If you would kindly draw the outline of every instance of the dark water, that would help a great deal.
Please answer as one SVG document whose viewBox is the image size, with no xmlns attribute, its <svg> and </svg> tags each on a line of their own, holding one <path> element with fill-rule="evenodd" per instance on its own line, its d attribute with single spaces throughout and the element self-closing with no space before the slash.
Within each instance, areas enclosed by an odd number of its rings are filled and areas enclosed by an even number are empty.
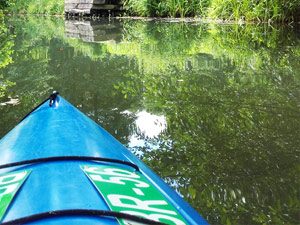
<svg viewBox="0 0 300 225">
<path fill-rule="evenodd" d="M 35 18 L 8 19 L 5 25 L 0 23 L 0 117 L 0 138 L 14 127 L 23 116 L 53 90 L 58 90 L 63 96 L 106 129 L 131 149 L 161 176 L 212 224 L 298 224 L 300 203 L 299 167 L 300 131 L 300 40 L 299 27 L 275 27 L 249 25 L 245 26 L 184 23 L 146 22 L 132 20 L 91 22 L 65 21 L 59 18 Z"/>
</svg>

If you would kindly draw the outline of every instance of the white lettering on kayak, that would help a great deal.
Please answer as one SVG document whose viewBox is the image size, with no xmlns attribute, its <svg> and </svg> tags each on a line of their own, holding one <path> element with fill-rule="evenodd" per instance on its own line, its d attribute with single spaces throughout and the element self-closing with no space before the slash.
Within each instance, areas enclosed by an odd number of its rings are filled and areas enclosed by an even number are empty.
<svg viewBox="0 0 300 225">
<path fill-rule="evenodd" d="M 152 207 L 150 206 L 157 205 L 155 206 L 162 205 L 168 205 L 168 203 L 166 201 L 162 200 L 149 200 L 143 201 L 137 198 L 129 196 L 113 194 L 111 194 L 107 196 L 112 205 L 119 207 L 122 207 L 136 209 L 149 211 L 162 213 L 174 215 L 177 215 L 177 213 L 173 211 L 169 210 L 161 209 Z M 133 203 L 132 204 L 128 204 L 129 201 Z M 121 201 L 124 200 L 126 200 L 125 201 Z"/>
<path fill-rule="evenodd" d="M 103 170 L 101 168 L 97 167 L 86 167 L 83 169 L 87 172 L 91 173 L 107 175 L 118 176 L 132 178 L 140 178 L 140 176 L 136 174 L 129 171 L 124 170 L 120 169 L 112 168 L 107 168 Z"/>
<path fill-rule="evenodd" d="M 184 222 L 179 219 L 172 217 L 168 215 L 156 214 L 151 214 L 149 215 L 141 212 L 131 211 L 120 211 L 123 213 L 138 216 L 148 219 L 160 222 L 163 222 L 166 220 L 173 223 L 169 225 L 187 225 Z M 140 225 L 140 223 L 135 223 L 131 221 L 126 223 L 129 225 Z M 164 221 L 162 221 L 163 219 Z"/>
<path fill-rule="evenodd" d="M 126 185 L 126 183 L 122 181 L 129 181 L 134 182 L 136 187 L 146 188 L 150 185 L 142 181 L 133 179 L 132 178 L 124 177 L 109 177 L 109 179 L 107 180 L 103 179 L 100 175 L 90 175 L 91 178 L 96 181 L 102 182 L 113 183 L 117 184 Z"/>
<path fill-rule="evenodd" d="M 5 176 L 0 176 L 0 185 L 4 185 L 14 183 L 22 180 L 27 174 L 27 172 L 25 171 L 23 172 L 13 174 L 3 175 Z"/>
<path fill-rule="evenodd" d="M 18 188 L 18 183 L 14 183 L 16 184 L 11 184 L 3 186 L 0 186 L 0 199 L 5 195 L 14 193 Z"/>
</svg>

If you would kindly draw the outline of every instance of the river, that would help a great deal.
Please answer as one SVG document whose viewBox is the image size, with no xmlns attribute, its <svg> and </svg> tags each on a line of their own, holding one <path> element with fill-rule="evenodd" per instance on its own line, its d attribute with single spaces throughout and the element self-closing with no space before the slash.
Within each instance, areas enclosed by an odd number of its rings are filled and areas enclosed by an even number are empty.
<svg viewBox="0 0 300 225">
<path fill-rule="evenodd" d="M 54 90 L 60 91 L 61 95 L 102 126 L 143 160 L 196 209 L 210 224 L 297 224 L 299 220 L 300 108 L 300 26 L 236 25 L 192 22 L 188 23 L 155 21 L 104 19 L 97 21 L 66 21 L 62 18 L 36 16 L 20 18 L 6 18 L 5 30 L 0 36 L 0 94 L 0 137 L 4 136 L 28 112 Z"/>
</svg>

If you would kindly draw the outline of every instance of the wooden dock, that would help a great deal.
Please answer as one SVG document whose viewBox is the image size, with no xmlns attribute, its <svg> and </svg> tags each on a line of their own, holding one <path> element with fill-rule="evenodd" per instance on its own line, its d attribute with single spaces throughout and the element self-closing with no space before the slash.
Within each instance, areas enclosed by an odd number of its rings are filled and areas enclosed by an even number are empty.
<svg viewBox="0 0 300 225">
<path fill-rule="evenodd" d="M 120 12 L 123 10 L 123 6 L 121 2 L 121 0 L 65 0 L 65 14 L 78 15 L 94 15 L 109 14 L 112 12 Z"/>
</svg>

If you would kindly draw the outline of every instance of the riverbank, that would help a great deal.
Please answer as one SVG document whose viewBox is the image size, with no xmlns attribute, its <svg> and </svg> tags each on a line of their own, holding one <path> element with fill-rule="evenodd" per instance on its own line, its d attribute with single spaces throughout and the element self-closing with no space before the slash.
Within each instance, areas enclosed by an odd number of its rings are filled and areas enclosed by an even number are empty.
<svg viewBox="0 0 300 225">
<path fill-rule="evenodd" d="M 124 8 L 123 17 L 150 18 L 167 18 L 167 20 L 173 20 L 173 18 L 181 18 L 180 21 L 199 20 L 209 21 L 221 23 L 226 22 L 233 23 L 288 23 L 300 21 L 300 1 L 296 0 L 290 0 L 288 3 L 283 0 L 264 0 L 260 1 L 252 0 L 245 0 L 241 1 L 235 0 L 188 0 L 180 0 L 176 1 L 170 0 L 123 0 Z M 64 15 L 64 0 L 24 0 L 20 1 L 12 0 L 5 0 L 0 5 L 0 10 L 4 8 L 6 12 L 14 14 L 34 14 L 57 15 Z"/>
<path fill-rule="evenodd" d="M 220 19 L 193 17 L 176 18 L 168 17 L 149 17 L 129 16 L 123 16 L 119 17 L 114 17 L 117 19 L 122 19 L 139 20 L 148 22 L 152 21 L 156 21 L 172 23 L 182 23 L 180 22 L 189 23 L 202 23 L 221 24 L 225 24 L 232 25 L 236 24 L 240 25 L 247 24 L 258 24 L 256 25 L 263 24 L 267 24 L 271 25 L 274 23 L 271 21 L 253 21 L 237 20 L 239 21 L 233 20 Z M 289 25 L 300 24 L 300 21 L 293 21 L 293 20 L 282 24 L 285 25 Z"/>
<path fill-rule="evenodd" d="M 190 17 L 179 18 L 165 17 L 151 17 L 129 16 L 113 16 L 109 17 L 93 16 L 89 15 L 85 16 L 68 16 L 61 14 L 32 14 L 20 13 L 16 14 L 8 13 L 4 13 L 2 17 L 6 16 L 11 17 L 15 17 L 15 16 L 19 17 L 24 18 L 32 16 L 45 17 L 43 18 L 52 17 L 61 18 L 65 17 L 67 20 L 90 21 L 101 21 L 102 19 L 115 20 L 113 19 L 122 20 L 130 20 L 135 21 L 133 20 L 148 22 L 155 21 L 155 22 L 178 23 L 184 23 L 203 24 L 236 25 L 262 25 L 275 26 L 279 25 L 288 26 L 300 26 L 300 21 L 291 21 L 287 23 L 281 24 L 274 24 L 270 21 L 248 21 L 242 20 L 234 21 L 236 20 L 214 19 L 210 18 Z M 1 17 L 1 10 L 0 12 L 0 19 Z"/>
</svg>

